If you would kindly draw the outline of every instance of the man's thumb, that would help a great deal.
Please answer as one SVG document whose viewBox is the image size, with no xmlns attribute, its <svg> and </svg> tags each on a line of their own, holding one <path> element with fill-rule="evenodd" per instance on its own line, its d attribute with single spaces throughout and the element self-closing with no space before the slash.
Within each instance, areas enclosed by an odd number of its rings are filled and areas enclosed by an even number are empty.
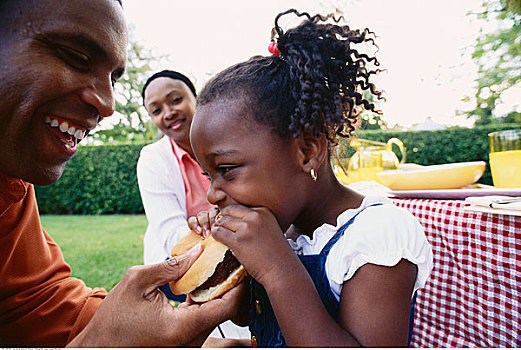
<svg viewBox="0 0 521 350">
<path fill-rule="evenodd" d="M 166 274 L 163 283 L 174 281 L 180 278 L 185 274 L 202 252 L 202 248 L 200 243 L 198 243 L 188 251 L 182 255 L 176 256 L 164 261 L 165 262 L 161 263 L 165 265 Z"/>
</svg>

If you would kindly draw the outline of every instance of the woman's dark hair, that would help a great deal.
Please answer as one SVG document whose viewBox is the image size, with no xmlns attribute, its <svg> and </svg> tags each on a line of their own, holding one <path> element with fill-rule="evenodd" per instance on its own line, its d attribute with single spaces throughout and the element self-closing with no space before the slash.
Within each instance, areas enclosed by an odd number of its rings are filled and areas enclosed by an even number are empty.
<svg viewBox="0 0 521 350">
<path fill-rule="evenodd" d="M 195 97 L 197 97 L 196 91 L 195 87 L 189 78 L 182 74 L 178 72 L 169 70 L 165 70 L 158 72 L 149 77 L 145 83 L 142 89 L 142 94 L 143 102 L 145 99 L 145 93 L 146 89 L 151 82 L 156 79 L 160 77 L 168 77 L 175 80 L 179 80 L 185 83 L 188 87 Z"/>
<path fill-rule="evenodd" d="M 257 56 L 228 68 L 218 74 L 209 81 L 202 90 L 198 98 L 198 105 L 205 105 L 217 99 L 246 99 L 249 108 L 258 122 L 271 126 L 280 137 L 297 136 L 308 130 L 316 136 L 323 133 L 332 141 L 337 136 L 349 137 L 353 129 L 358 114 L 357 110 L 364 109 L 381 114 L 370 101 L 363 96 L 363 91 L 368 91 L 379 99 L 383 99 L 382 95 L 369 80 L 370 76 L 381 71 L 366 69 L 369 64 L 379 66 L 377 59 L 360 52 L 353 48 L 355 44 L 370 42 L 376 46 L 372 37 L 374 33 L 366 29 L 362 31 L 352 30 L 346 25 L 338 25 L 339 20 L 332 15 L 324 16 L 318 15 L 314 16 L 291 9 L 277 15 L 272 33 L 272 41 L 276 42 L 280 54 L 266 57 Z M 285 32 L 280 27 L 278 23 L 281 17 L 290 13 L 306 18 L 301 24 Z M 336 24 L 321 23 L 332 19 Z"/>
</svg>

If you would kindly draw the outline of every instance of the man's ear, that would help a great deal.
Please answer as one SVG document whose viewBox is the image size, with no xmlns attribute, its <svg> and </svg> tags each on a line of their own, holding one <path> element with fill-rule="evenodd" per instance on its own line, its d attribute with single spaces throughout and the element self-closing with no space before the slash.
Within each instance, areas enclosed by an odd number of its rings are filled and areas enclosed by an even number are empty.
<svg viewBox="0 0 521 350">
<path fill-rule="evenodd" d="M 298 147 L 299 145 L 299 161 L 303 171 L 309 174 L 311 171 L 311 169 L 318 170 L 326 158 L 328 150 L 328 141 L 325 135 L 323 133 L 318 137 L 313 136 L 312 132 L 304 132 L 299 138 Z"/>
</svg>

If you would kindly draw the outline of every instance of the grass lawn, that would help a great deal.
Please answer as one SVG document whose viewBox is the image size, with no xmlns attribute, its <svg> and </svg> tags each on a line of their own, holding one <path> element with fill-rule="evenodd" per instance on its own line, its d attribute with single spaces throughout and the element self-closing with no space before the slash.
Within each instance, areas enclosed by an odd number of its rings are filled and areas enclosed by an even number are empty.
<svg viewBox="0 0 521 350">
<path fill-rule="evenodd" d="M 147 221 L 145 215 L 112 215 L 94 216 L 72 215 L 41 215 L 42 225 L 46 231 L 60 246 L 63 252 L 65 260 L 72 268 L 72 276 L 82 279 L 90 287 L 102 287 L 108 290 L 112 289 L 119 281 L 130 266 L 142 264 L 143 248 L 142 237 L 146 229 Z"/>
</svg>

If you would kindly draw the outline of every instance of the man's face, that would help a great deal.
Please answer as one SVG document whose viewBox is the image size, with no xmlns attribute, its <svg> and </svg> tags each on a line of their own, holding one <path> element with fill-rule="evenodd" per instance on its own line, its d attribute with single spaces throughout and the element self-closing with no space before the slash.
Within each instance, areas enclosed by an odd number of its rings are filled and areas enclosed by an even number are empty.
<svg viewBox="0 0 521 350">
<path fill-rule="evenodd" d="M 42 0 L 31 2 L 22 0 L 6 6 L 14 8 L 2 11 L 0 58 L 0 171 L 9 176 L 22 179 L 38 185 L 47 185 L 56 182 L 63 172 L 66 163 L 77 152 L 77 143 L 105 117 L 111 116 L 114 111 L 113 83 L 123 74 L 126 60 L 126 46 L 127 42 L 126 25 L 122 9 L 116 0 L 72 0 L 64 1 Z"/>
</svg>

